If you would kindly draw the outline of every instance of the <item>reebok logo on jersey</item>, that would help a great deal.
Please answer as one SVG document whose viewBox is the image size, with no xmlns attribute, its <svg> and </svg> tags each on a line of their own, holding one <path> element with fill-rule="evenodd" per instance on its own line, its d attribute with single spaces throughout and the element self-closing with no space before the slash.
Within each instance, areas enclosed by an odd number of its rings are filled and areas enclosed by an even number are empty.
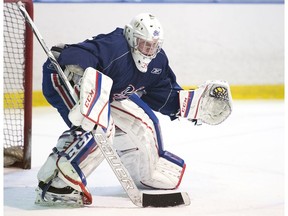
<svg viewBox="0 0 288 216">
<path fill-rule="evenodd" d="M 162 70 L 163 69 L 157 68 L 152 68 L 154 69 L 150 72 L 153 74 L 161 74 Z"/>
</svg>

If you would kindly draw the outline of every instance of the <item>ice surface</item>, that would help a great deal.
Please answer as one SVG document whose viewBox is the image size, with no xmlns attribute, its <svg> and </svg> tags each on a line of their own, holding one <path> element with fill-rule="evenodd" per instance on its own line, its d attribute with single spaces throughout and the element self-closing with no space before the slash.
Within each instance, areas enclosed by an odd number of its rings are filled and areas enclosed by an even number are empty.
<svg viewBox="0 0 288 216">
<path fill-rule="evenodd" d="M 3 177 L 4 187 L 4 200 L 3 207 L 5 216 L 59 216 L 65 215 L 74 216 L 85 215 L 114 216 L 128 215 L 147 216 L 176 216 L 256 216 L 284 216 L 284 101 L 235 101 L 232 114 L 223 124 L 216 126 L 210 126 L 206 125 L 196 126 L 184 119 L 171 122 L 169 118 L 158 115 L 160 119 L 165 149 L 184 158 L 187 165 L 186 172 L 178 191 L 187 191 L 191 199 L 191 205 L 187 207 L 165 208 L 138 208 L 132 204 L 106 162 L 104 161 L 88 179 L 88 186 L 93 196 L 93 205 L 82 208 L 61 208 L 43 207 L 35 205 L 35 187 L 37 183 L 37 172 L 54 146 L 58 137 L 66 128 L 56 110 L 50 107 L 40 108 L 33 108 L 32 170 L 25 170 L 10 168 L 5 168 Z"/>
</svg>

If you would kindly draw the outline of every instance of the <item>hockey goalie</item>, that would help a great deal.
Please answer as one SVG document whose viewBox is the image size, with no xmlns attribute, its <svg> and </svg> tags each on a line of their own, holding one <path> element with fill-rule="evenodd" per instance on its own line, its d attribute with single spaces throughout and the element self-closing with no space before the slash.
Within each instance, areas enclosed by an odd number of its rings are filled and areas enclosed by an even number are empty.
<svg viewBox="0 0 288 216">
<path fill-rule="evenodd" d="M 78 100 L 75 104 L 49 59 L 43 64 L 43 93 L 49 103 L 56 108 L 68 127 L 60 136 L 55 146 L 46 161 L 40 169 L 37 176 L 39 184 L 36 190 L 36 204 L 85 205 L 92 204 L 92 197 L 88 187 L 87 178 L 97 168 L 104 158 L 92 134 L 102 133 L 113 146 L 136 185 L 141 188 L 160 189 L 175 189 L 180 185 L 185 169 L 185 163 L 183 159 L 164 149 L 160 128 L 160 124 L 154 112 L 158 112 L 167 116 L 172 120 L 180 118 L 212 125 L 221 124 L 232 112 L 232 101 L 230 89 L 228 83 L 224 81 L 208 81 L 194 90 L 183 90 L 176 81 L 176 77 L 169 65 L 168 59 L 162 47 L 164 36 L 162 26 L 156 17 L 148 13 L 143 13 L 134 17 L 131 22 L 123 28 L 117 28 L 109 34 L 101 34 L 76 44 L 61 44 L 54 46 L 51 50 L 77 94 Z"/>
</svg>

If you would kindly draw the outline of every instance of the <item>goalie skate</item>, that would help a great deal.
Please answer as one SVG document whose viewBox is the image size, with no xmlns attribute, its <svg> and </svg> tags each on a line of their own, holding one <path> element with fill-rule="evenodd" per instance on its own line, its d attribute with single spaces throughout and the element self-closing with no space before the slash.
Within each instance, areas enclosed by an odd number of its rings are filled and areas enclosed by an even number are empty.
<svg viewBox="0 0 288 216">
<path fill-rule="evenodd" d="M 41 205 L 44 206 L 57 206 L 76 207 L 80 207 L 84 206 L 83 196 L 82 192 L 75 190 L 74 189 L 70 187 L 60 188 L 61 189 L 51 187 L 45 192 L 43 194 L 43 187 L 44 183 L 40 182 L 38 187 L 36 189 L 36 197 L 35 204 Z"/>
</svg>

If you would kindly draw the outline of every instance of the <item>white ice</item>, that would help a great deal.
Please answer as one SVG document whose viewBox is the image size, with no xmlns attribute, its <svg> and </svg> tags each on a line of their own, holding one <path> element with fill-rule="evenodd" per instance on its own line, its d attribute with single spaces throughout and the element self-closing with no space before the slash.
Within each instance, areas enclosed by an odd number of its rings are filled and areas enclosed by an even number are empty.
<svg viewBox="0 0 288 216">
<path fill-rule="evenodd" d="M 42 207 L 34 204 L 37 172 L 54 146 L 58 137 L 66 128 L 56 110 L 49 107 L 33 108 L 32 157 L 32 170 L 25 170 L 10 168 L 4 168 L 4 200 L 3 207 L 5 216 L 60 216 L 64 215 L 75 216 L 83 215 L 106 216 L 136 215 L 141 216 L 181 216 L 284 216 L 284 101 L 235 101 L 233 113 L 224 123 L 217 126 L 210 126 L 206 125 L 196 126 L 185 120 L 171 122 L 167 117 L 163 117 L 158 115 L 161 123 L 163 137 L 166 149 L 182 157 L 187 165 L 186 172 L 178 191 L 188 191 L 191 201 L 191 205 L 186 207 L 166 208 L 139 208 L 134 206 L 128 198 L 121 186 L 105 161 L 98 168 L 88 179 L 88 185 L 93 196 L 93 205 L 81 208 L 64 208 Z"/>
</svg>

